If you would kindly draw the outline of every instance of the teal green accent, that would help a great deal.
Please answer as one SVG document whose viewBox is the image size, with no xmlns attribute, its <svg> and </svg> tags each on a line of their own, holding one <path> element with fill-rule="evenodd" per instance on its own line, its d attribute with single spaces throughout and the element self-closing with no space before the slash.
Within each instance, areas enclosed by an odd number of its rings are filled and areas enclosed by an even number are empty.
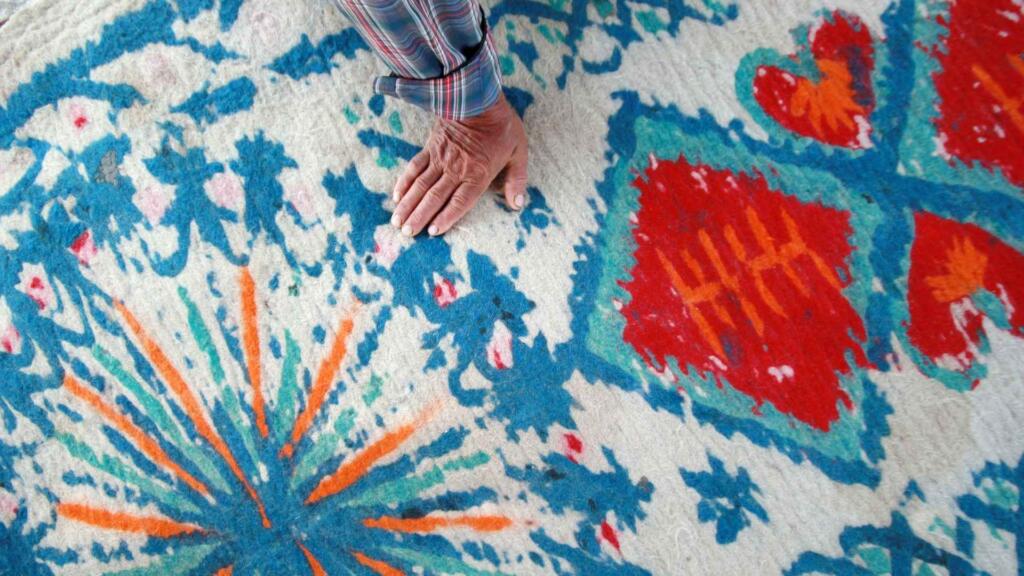
<svg viewBox="0 0 1024 576">
<path fill-rule="evenodd" d="M 444 475 L 441 469 L 437 466 L 420 475 L 399 479 L 382 484 L 365 491 L 357 497 L 345 503 L 345 505 L 354 507 L 388 505 L 407 501 L 414 498 L 423 491 L 444 482 Z"/>
<path fill-rule="evenodd" d="M 229 419 L 233 428 L 241 439 L 249 456 L 252 463 L 256 464 L 260 462 L 253 435 L 253 426 L 246 424 L 248 418 L 241 408 L 240 392 L 231 386 L 222 386 L 222 392 L 223 402 L 228 414 Z"/>
<path fill-rule="evenodd" d="M 362 396 L 363 401 L 367 407 L 371 406 L 382 394 L 382 388 L 383 380 L 375 372 L 371 377 Z"/>
<path fill-rule="evenodd" d="M 334 454 L 337 447 L 342 444 L 355 423 L 356 413 L 352 408 L 346 408 L 339 416 L 335 423 L 333 433 L 325 432 L 299 462 L 291 479 L 290 485 L 294 489 L 301 483 L 317 472 Z"/>
<path fill-rule="evenodd" d="M 929 528 L 929 532 L 933 532 L 937 529 L 943 533 L 943 534 L 952 539 L 955 539 L 955 533 L 954 529 L 945 522 L 945 521 L 938 517 L 937 516 Z"/>
<path fill-rule="evenodd" d="M 513 74 L 515 70 L 515 63 L 513 58 L 507 54 L 499 55 L 499 61 L 501 72 L 504 76 L 508 76 Z"/>
<path fill-rule="evenodd" d="M 479 570 L 457 559 L 448 557 L 441 557 L 406 548 L 384 547 L 383 550 L 390 556 L 404 560 L 414 565 L 426 568 L 428 572 L 447 574 L 458 574 L 466 576 L 512 576 L 505 573 Z"/>
<path fill-rule="evenodd" d="M 557 30 L 556 29 L 555 34 L 559 41 L 568 45 L 567 38 L 562 30 Z"/>
<path fill-rule="evenodd" d="M 241 439 L 253 463 L 259 462 L 252 432 L 252 427 L 244 425 L 247 419 L 242 411 L 238 390 L 224 382 L 225 376 L 220 359 L 215 347 L 209 330 L 198 309 L 183 287 L 179 287 L 179 295 L 188 310 L 188 321 L 191 332 L 196 343 L 208 356 L 210 363 L 212 375 L 216 384 L 220 386 L 223 392 L 222 398 L 228 413 L 231 424 Z"/>
<path fill-rule="evenodd" d="M 385 151 L 381 150 L 376 161 L 376 164 L 381 167 L 387 169 L 392 169 L 397 166 L 397 162 L 393 155 Z"/>
<path fill-rule="evenodd" d="M 393 133 L 401 135 L 404 131 L 399 112 L 397 110 L 391 112 L 388 119 L 390 127 Z"/>
<path fill-rule="evenodd" d="M 160 560 L 144 567 L 114 572 L 106 572 L 105 576 L 161 576 L 190 574 L 197 569 L 208 556 L 222 544 L 207 544 L 176 549 L 173 554 L 166 555 Z"/>
<path fill-rule="evenodd" d="M 285 351 L 281 373 L 281 382 L 275 409 L 273 425 L 277 442 L 282 445 L 286 442 L 296 415 L 296 405 L 299 389 L 297 377 L 297 368 L 300 361 L 300 353 L 298 345 L 289 331 L 285 330 Z"/>
<path fill-rule="evenodd" d="M 132 394 L 140 404 L 144 412 L 164 435 L 164 439 L 180 450 L 184 456 L 197 466 L 204 476 L 219 490 L 223 492 L 231 490 L 211 460 L 191 442 L 183 437 L 177 423 L 170 416 L 158 400 L 142 387 L 140 383 L 123 368 L 120 362 L 101 347 L 97 345 L 92 348 L 92 356 Z"/>
<path fill-rule="evenodd" d="M 916 573 L 916 576 L 936 576 L 936 573 L 931 569 L 930 565 L 922 561 Z"/>
<path fill-rule="evenodd" d="M 593 0 L 593 3 L 597 10 L 599 14 L 602 18 L 607 18 L 613 13 L 614 7 L 610 0 Z"/>
<path fill-rule="evenodd" d="M 436 466 L 421 475 L 398 479 L 375 487 L 364 492 L 356 498 L 345 503 L 345 505 L 355 507 L 364 506 L 389 505 L 410 500 L 418 496 L 421 492 L 444 482 L 445 478 L 444 472 L 450 472 L 473 469 L 488 462 L 490 458 L 485 452 L 478 452 L 470 456 L 457 459 L 446 463 L 440 467 Z"/>
<path fill-rule="evenodd" d="M 891 563 L 888 554 L 881 548 L 874 546 L 866 546 L 858 549 L 857 554 L 864 562 L 867 568 L 875 574 L 888 574 L 891 570 Z"/>
<path fill-rule="evenodd" d="M 222 384 L 225 376 L 218 353 L 198 308 L 189 297 L 184 287 L 179 287 L 178 294 L 187 309 L 188 322 L 192 335 L 200 349 L 207 355 L 212 376 L 216 384 Z"/>
<path fill-rule="evenodd" d="M 548 42 L 552 44 L 556 43 L 556 39 L 551 30 L 546 24 L 541 24 L 538 26 L 538 30 L 541 34 Z"/>
<path fill-rule="evenodd" d="M 1002 301 L 993 293 L 986 289 L 980 289 L 972 295 L 972 301 L 979 311 L 995 324 L 996 327 L 1002 330 L 1012 330 L 1006 307 Z"/>
<path fill-rule="evenodd" d="M 666 29 L 666 25 L 654 11 L 643 11 L 636 14 L 638 20 L 646 31 L 653 34 Z"/>
<path fill-rule="evenodd" d="M 1014 510 L 1019 502 L 1019 496 L 1005 481 L 999 480 L 991 487 L 986 486 L 982 489 L 985 494 L 987 499 L 992 505 L 1008 510 Z"/>
<path fill-rule="evenodd" d="M 556 10 L 560 11 L 564 11 L 564 8 L 566 4 L 567 0 L 549 0 L 550 5 Z"/>
<path fill-rule="evenodd" d="M 160 486 L 142 475 L 132 466 L 116 457 L 105 454 L 101 457 L 96 454 L 89 445 L 80 442 L 70 435 L 65 433 L 58 433 L 56 438 L 69 452 L 73 457 L 84 462 L 96 469 L 107 473 L 137 488 L 146 495 L 169 507 L 182 512 L 197 514 L 201 513 L 200 509 L 184 499 L 177 497 L 164 486 Z"/>
<path fill-rule="evenodd" d="M 349 106 L 345 106 L 343 110 L 344 115 L 346 120 L 349 124 L 353 125 L 357 123 L 360 119 L 359 115 L 352 110 Z"/>
<path fill-rule="evenodd" d="M 468 470 L 473 469 L 489 462 L 491 458 L 487 453 L 481 451 L 466 457 L 453 460 L 442 465 L 442 469 L 446 471 Z"/>
</svg>

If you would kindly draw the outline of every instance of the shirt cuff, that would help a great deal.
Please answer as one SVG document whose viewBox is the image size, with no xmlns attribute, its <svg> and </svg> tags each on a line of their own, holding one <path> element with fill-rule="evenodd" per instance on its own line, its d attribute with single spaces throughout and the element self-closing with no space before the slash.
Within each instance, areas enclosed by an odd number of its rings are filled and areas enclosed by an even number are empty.
<svg viewBox="0 0 1024 576">
<path fill-rule="evenodd" d="M 483 40 L 471 50 L 464 64 L 447 75 L 435 78 L 419 79 L 391 75 L 379 77 L 374 81 L 374 92 L 398 98 L 420 108 L 430 111 L 443 118 L 451 120 L 462 120 L 481 114 L 497 101 L 501 93 L 501 79 L 497 57 L 487 26 L 486 19 L 482 17 L 481 21 Z"/>
</svg>

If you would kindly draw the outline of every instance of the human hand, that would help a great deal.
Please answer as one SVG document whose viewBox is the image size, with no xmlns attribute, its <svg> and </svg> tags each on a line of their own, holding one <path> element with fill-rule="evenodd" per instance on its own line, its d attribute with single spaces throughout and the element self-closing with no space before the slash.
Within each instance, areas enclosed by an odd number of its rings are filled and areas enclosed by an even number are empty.
<svg viewBox="0 0 1024 576">
<path fill-rule="evenodd" d="M 431 236 L 444 234 L 473 207 L 490 184 L 500 177 L 505 203 L 515 211 L 525 206 L 528 156 L 527 140 L 523 123 L 503 96 L 483 114 L 461 121 L 438 119 L 422 151 L 411 160 L 395 185 L 393 198 L 397 205 L 391 223 L 408 236 L 415 236 L 425 228 Z"/>
</svg>

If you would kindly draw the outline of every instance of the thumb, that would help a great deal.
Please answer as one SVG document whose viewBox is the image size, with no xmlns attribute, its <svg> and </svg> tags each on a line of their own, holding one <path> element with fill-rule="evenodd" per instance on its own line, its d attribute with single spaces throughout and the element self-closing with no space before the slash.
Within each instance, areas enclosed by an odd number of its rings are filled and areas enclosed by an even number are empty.
<svg viewBox="0 0 1024 576">
<path fill-rule="evenodd" d="M 526 191 L 528 172 L 527 174 L 528 154 L 525 146 L 518 146 L 514 151 L 507 167 L 503 188 L 504 198 L 510 209 L 518 210 L 524 207 L 527 199 Z"/>
</svg>

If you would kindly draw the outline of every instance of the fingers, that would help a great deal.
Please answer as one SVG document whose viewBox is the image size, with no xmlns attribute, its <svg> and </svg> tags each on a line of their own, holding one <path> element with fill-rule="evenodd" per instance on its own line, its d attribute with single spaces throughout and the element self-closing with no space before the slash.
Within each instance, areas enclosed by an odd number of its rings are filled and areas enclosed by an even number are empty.
<svg viewBox="0 0 1024 576">
<path fill-rule="evenodd" d="M 402 226 L 402 233 L 408 236 L 414 236 L 423 230 L 448 201 L 454 191 L 459 184 L 458 180 L 450 174 L 446 173 L 440 177 L 437 181 L 423 196 L 412 213 Z"/>
<path fill-rule="evenodd" d="M 454 192 L 446 205 L 434 218 L 428 230 L 428 234 L 435 236 L 445 233 L 471 209 L 485 189 L 475 184 L 463 183 Z"/>
<path fill-rule="evenodd" d="M 396 183 L 393 190 L 393 201 L 397 203 L 412 185 L 429 164 L 430 157 L 427 150 L 423 149 L 416 155 L 413 158 L 403 171 Z"/>
<path fill-rule="evenodd" d="M 518 210 L 524 207 L 527 199 L 526 192 L 527 180 L 528 154 L 526 146 L 518 146 L 514 151 L 507 167 L 503 189 L 504 198 L 508 206 L 513 209 Z"/>
<path fill-rule="evenodd" d="M 431 164 L 420 175 L 402 197 L 398 204 L 392 217 L 391 222 L 394 226 L 403 228 L 407 220 L 430 188 L 439 180 L 442 175 L 442 171 L 438 164 Z"/>
</svg>

